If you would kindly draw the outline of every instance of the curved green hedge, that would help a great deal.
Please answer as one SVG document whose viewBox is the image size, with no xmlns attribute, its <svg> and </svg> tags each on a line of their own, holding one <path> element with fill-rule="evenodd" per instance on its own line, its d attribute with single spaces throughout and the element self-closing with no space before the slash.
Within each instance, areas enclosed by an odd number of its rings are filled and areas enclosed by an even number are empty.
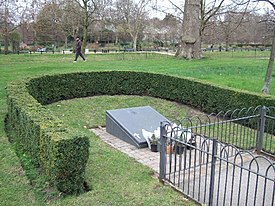
<svg viewBox="0 0 275 206">
<path fill-rule="evenodd" d="M 141 72 L 125 71 L 106 71 L 104 72 L 94 72 L 72 73 L 56 75 L 48 75 L 36 78 L 30 80 L 29 89 L 30 94 L 34 96 L 41 104 L 47 104 L 61 100 L 82 97 L 105 94 L 112 95 L 120 94 L 131 95 L 145 95 L 167 99 L 180 102 L 194 107 L 210 113 L 213 112 L 225 111 L 232 109 L 262 105 L 271 106 L 269 105 L 274 105 L 275 98 L 268 96 L 231 89 L 210 84 L 189 78 L 183 78 L 159 74 Z"/>
<path fill-rule="evenodd" d="M 87 162 L 89 154 L 89 142 L 88 137 L 76 131 L 66 127 L 63 123 L 54 116 L 35 99 L 29 94 L 28 86 L 30 82 L 28 78 L 24 80 L 14 82 L 8 85 L 7 92 L 8 113 L 5 120 L 5 129 L 10 141 L 15 142 L 18 146 L 17 148 L 32 158 L 37 167 L 41 168 L 42 174 L 49 176 L 50 184 L 55 186 L 61 191 L 65 193 L 72 193 L 76 194 L 84 191 L 85 171 L 85 166 Z"/>
<path fill-rule="evenodd" d="M 65 99 L 105 94 L 112 95 L 120 94 L 131 95 L 145 95 L 167 99 L 180 102 L 202 110 L 209 113 L 223 111 L 231 109 L 262 105 L 270 106 L 274 104 L 275 98 L 231 89 L 213 85 L 203 82 L 188 78 L 182 78 L 159 74 L 141 72 L 119 71 L 106 71 L 104 72 L 94 72 L 72 73 L 52 75 L 48 75 L 17 81 L 9 84 L 7 88 L 8 112 L 5 122 L 7 132 L 10 139 L 17 142 L 22 150 L 32 156 L 42 171 L 50 177 L 52 183 L 56 185 L 60 191 L 71 193 L 77 193 L 83 191 L 85 168 L 88 157 L 88 150 L 89 144 L 88 137 L 79 133 L 79 131 L 71 130 L 47 110 L 42 105 Z"/>
</svg>

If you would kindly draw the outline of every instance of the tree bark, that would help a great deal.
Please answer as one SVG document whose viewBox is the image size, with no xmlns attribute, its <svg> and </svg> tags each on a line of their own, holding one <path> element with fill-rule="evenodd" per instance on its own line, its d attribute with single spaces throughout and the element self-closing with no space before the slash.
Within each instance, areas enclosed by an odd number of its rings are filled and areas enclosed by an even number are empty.
<svg viewBox="0 0 275 206">
<path fill-rule="evenodd" d="M 68 46 L 68 37 L 65 35 L 64 41 L 65 47 L 66 49 Z"/>
<path fill-rule="evenodd" d="M 193 59 L 197 59 L 201 58 L 202 54 L 201 49 L 201 0 L 186 0 L 185 3 L 184 12 L 183 33 L 182 40 L 180 45 L 176 53 L 176 56 L 180 58 Z"/>
<path fill-rule="evenodd" d="M 229 37 L 230 39 L 229 34 L 226 34 L 225 37 L 225 50 L 228 51 L 229 51 Z"/>
<path fill-rule="evenodd" d="M 81 50 L 82 48 L 82 53 L 85 53 L 85 49 L 87 44 L 87 40 L 88 26 L 84 26 L 83 35 L 82 47 Z"/>
<path fill-rule="evenodd" d="M 86 11 L 84 21 L 83 38 L 82 45 L 82 53 L 85 53 L 85 49 L 87 44 L 87 38 L 89 23 L 89 13 L 88 8 L 87 6 Z"/>
<path fill-rule="evenodd" d="M 137 36 L 136 34 L 133 38 L 133 50 L 136 51 L 137 51 Z"/>
<path fill-rule="evenodd" d="M 3 33 L 4 39 L 4 50 L 5 54 L 8 54 L 8 50 L 9 42 L 8 37 L 9 33 L 8 28 L 8 9 L 5 4 L 5 14 L 4 29 L 4 35 Z"/>
<path fill-rule="evenodd" d="M 269 93 L 269 87 L 272 74 L 272 72 L 275 56 L 275 26 L 273 29 L 273 38 L 271 50 L 268 66 L 266 73 L 266 74 L 263 87 L 262 89 L 262 93 L 267 94 Z"/>
<path fill-rule="evenodd" d="M 8 32 L 6 28 L 3 30 L 5 30 L 4 33 L 4 51 L 7 56 L 8 53 L 8 48 L 9 44 L 8 37 Z"/>
</svg>

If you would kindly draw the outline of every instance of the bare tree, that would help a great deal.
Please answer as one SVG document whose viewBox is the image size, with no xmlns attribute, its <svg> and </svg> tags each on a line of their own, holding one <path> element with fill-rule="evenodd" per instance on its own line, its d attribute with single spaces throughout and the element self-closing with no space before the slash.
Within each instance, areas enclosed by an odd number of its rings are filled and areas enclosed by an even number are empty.
<svg viewBox="0 0 275 206">
<path fill-rule="evenodd" d="M 41 8 L 41 1 L 39 0 L 32 0 L 29 11 L 30 13 L 29 18 L 30 16 L 29 22 L 32 22 L 32 25 L 34 25 L 38 13 Z M 35 26 L 32 26 L 33 39 L 33 43 L 34 47 L 36 47 L 37 39 L 37 33 L 35 29 Z"/>
<path fill-rule="evenodd" d="M 151 0 L 140 0 L 136 2 L 132 0 L 118 0 L 115 5 L 116 5 L 116 20 L 123 28 L 127 33 L 129 33 L 133 41 L 133 48 L 135 52 L 137 48 L 137 46 L 136 48 L 138 36 L 141 32 L 144 27 L 145 20 L 146 20 L 148 16 L 147 15 L 146 7 Z"/>
<path fill-rule="evenodd" d="M 62 39 L 63 39 L 64 34 L 63 34 L 61 25 L 62 25 L 61 19 L 63 15 L 62 11 L 58 3 L 54 1 L 45 4 L 38 13 L 35 25 L 35 29 L 37 34 L 37 38 L 41 41 L 39 42 L 45 42 L 53 44 L 54 46 L 58 46 L 58 42 Z"/>
<path fill-rule="evenodd" d="M 197 58 L 201 58 L 201 18 L 200 20 L 201 12 L 201 0 L 195 0 L 191 1 L 187 0 L 186 2 L 185 0 L 184 14 L 183 31 L 181 43 L 176 53 L 176 57 L 181 57 L 189 59 Z"/>
<path fill-rule="evenodd" d="M 237 8 L 232 8 L 234 9 L 226 10 L 224 14 L 219 16 L 218 18 L 219 20 L 219 27 L 223 34 L 225 42 L 225 47 L 226 51 L 229 51 L 230 38 L 231 39 L 233 38 L 233 34 L 236 33 L 237 29 L 242 25 L 246 23 L 252 23 L 245 19 L 245 16 L 249 14 L 250 13 L 246 12 L 246 8 L 245 10 L 238 11 Z"/>
<path fill-rule="evenodd" d="M 275 55 L 275 26 L 273 26 L 273 31 L 272 46 L 269 61 L 267 69 L 265 78 L 264 83 L 262 90 L 262 93 L 267 94 L 269 91 L 269 86 L 271 78 L 274 61 Z M 248 5 L 252 3 L 257 3 L 264 2 L 270 5 L 273 9 L 274 12 L 275 10 L 275 4 L 273 0 L 272 1 L 270 0 L 234 0 L 234 4 L 235 3 L 238 5 Z M 271 21 L 275 22 L 275 21 L 273 18 Z"/>
<path fill-rule="evenodd" d="M 218 13 L 224 4 L 225 0 L 214 0 L 206 4 L 206 0 L 185 0 L 184 10 L 183 27 L 182 39 L 179 47 L 176 53 L 177 57 L 189 59 L 194 59 L 201 58 L 202 55 L 201 50 L 201 41 L 202 33 L 207 25 L 210 19 Z"/>
<path fill-rule="evenodd" d="M 0 2 L 1 19 L 0 22 L 1 27 L 0 30 L 3 35 L 4 41 L 4 49 L 6 55 L 8 52 L 9 40 L 9 36 L 20 24 L 24 18 L 25 11 L 27 7 L 27 4 L 13 0 L 4 0 Z"/>
<path fill-rule="evenodd" d="M 241 16 L 238 21 L 231 25 L 231 29 L 229 31 L 227 25 L 226 28 L 226 34 L 228 40 L 230 36 L 236 30 L 242 21 L 244 14 L 248 12 L 247 9 L 252 0 L 234 0 L 230 1 L 220 0 L 186 0 L 184 6 L 183 20 L 182 27 L 182 39 L 179 47 L 176 53 L 177 57 L 190 59 L 197 58 L 201 58 L 201 38 L 205 28 L 214 23 L 210 20 L 218 16 L 225 16 L 224 14 L 229 10 L 233 11 L 239 16 Z M 179 12 L 181 8 L 170 0 L 169 1 Z M 260 1 L 265 1 L 263 0 L 257 0 Z"/>
<path fill-rule="evenodd" d="M 150 20 L 151 23 L 149 24 L 151 28 L 150 29 L 154 31 L 151 35 L 153 37 L 155 36 L 154 33 L 157 33 L 159 37 L 158 39 L 154 39 L 161 42 L 163 46 L 167 47 L 166 48 L 172 45 L 174 50 L 174 46 L 179 42 L 181 38 L 180 34 L 182 33 L 182 28 L 180 22 L 180 20 L 173 15 L 171 15 L 167 14 L 163 19 L 164 20 L 156 19 L 154 21 Z"/>
<path fill-rule="evenodd" d="M 74 0 L 78 5 L 81 9 L 83 17 L 83 21 L 81 22 L 83 27 L 83 38 L 82 51 L 84 54 L 87 43 L 87 39 L 88 29 L 91 24 L 96 21 L 98 21 L 102 18 L 100 18 L 100 12 L 102 8 L 103 10 L 105 2 L 106 3 L 110 3 L 108 1 L 100 0 Z"/>
<path fill-rule="evenodd" d="M 152 2 L 152 9 L 163 14 L 165 14 L 165 16 L 169 16 L 173 17 L 182 22 L 183 22 L 184 4 L 182 0 L 181 1 L 175 0 L 168 0 L 169 4 L 170 2 L 170 7 L 168 4 L 164 6 L 160 4 L 158 0 L 156 0 Z"/>
<path fill-rule="evenodd" d="M 65 47 L 67 47 L 67 41 L 69 36 L 74 37 L 76 37 L 79 31 L 83 28 L 82 24 L 78 23 L 80 22 L 84 19 L 81 10 L 78 5 L 74 0 L 69 0 L 71 1 L 64 0 L 66 1 L 61 2 L 61 7 L 63 15 L 61 17 L 61 23 L 62 21 L 61 27 L 64 33 L 65 37 Z"/>
<path fill-rule="evenodd" d="M 267 69 L 265 77 L 264 84 L 262 89 L 262 93 L 267 94 L 269 93 L 269 87 L 272 74 L 273 67 L 274 63 L 275 55 L 275 23 L 275 19 L 271 19 L 271 22 L 273 22 L 273 33 L 272 44 L 271 51 L 270 55 Z M 269 3 L 273 9 L 274 12 L 275 10 L 275 3 L 274 3 L 269 0 L 258 0 L 259 3 L 260 1 Z"/>
</svg>

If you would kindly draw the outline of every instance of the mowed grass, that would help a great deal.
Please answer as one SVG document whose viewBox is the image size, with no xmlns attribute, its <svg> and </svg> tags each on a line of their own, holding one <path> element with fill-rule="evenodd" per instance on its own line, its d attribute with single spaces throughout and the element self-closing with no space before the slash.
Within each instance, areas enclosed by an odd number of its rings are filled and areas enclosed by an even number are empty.
<svg viewBox="0 0 275 206">
<path fill-rule="evenodd" d="M 91 146 L 90 151 L 90 156 L 86 172 L 87 181 L 92 190 L 86 194 L 82 195 L 82 198 L 79 197 L 83 205 L 89 205 L 89 202 L 93 202 L 96 205 L 193 205 L 193 203 L 184 201 L 183 196 L 174 191 L 170 188 L 159 183 L 156 179 L 152 178 L 153 171 L 148 168 L 141 165 L 134 160 L 103 143 L 99 138 L 92 134 L 87 133 L 90 137 Z M 93 127 L 105 125 L 105 110 L 112 109 L 150 105 L 168 118 L 172 118 L 175 116 L 190 115 L 191 108 L 177 103 L 150 97 L 130 96 L 96 96 L 92 97 L 62 101 L 46 106 L 52 111 L 64 122 L 70 126 L 80 130 L 86 130 Z M 73 197 L 68 197 L 57 202 L 59 203 L 71 205 L 77 204 L 77 200 Z"/>
<path fill-rule="evenodd" d="M 61 101 L 45 106 L 54 112 L 56 116 L 64 122 L 72 127 L 78 128 L 83 127 L 88 129 L 100 126 L 105 126 L 105 118 L 106 110 L 134 107 L 146 106 L 150 106 L 159 112 L 168 119 L 172 121 L 179 122 L 177 118 L 189 116 L 189 117 L 200 112 L 192 108 L 182 104 L 161 99 L 145 96 L 128 96 L 122 95 L 108 96 L 102 95 L 104 96 L 98 96 L 83 98 L 68 100 Z"/>
<path fill-rule="evenodd" d="M 4 55 L 0 55 L 0 118 L 2 119 L 0 129 L 0 205 L 44 205 L 43 197 L 32 188 L 21 167 L 12 145 L 8 141 L 4 129 L 3 120 L 7 112 L 5 86 L 11 81 L 29 76 L 69 72 L 115 70 L 131 70 L 160 73 L 178 76 L 185 76 L 203 80 L 230 87 L 259 93 L 261 89 L 268 61 L 268 54 L 265 58 L 254 56 L 249 54 L 245 57 L 236 55 L 232 57 L 232 54 L 209 52 L 204 59 L 191 61 L 179 60 L 167 55 L 162 56 L 156 55 L 131 55 L 119 56 L 115 54 L 99 55 L 90 54 L 86 55 L 88 61 L 73 63 L 73 55 L 50 54 Z M 101 98 L 95 97 L 100 109 L 90 109 L 83 99 L 71 106 L 72 112 L 74 106 L 77 115 L 77 107 L 82 104 L 87 106 L 87 115 L 84 119 L 80 116 L 74 116 L 68 111 L 63 118 L 70 126 L 85 130 L 90 137 L 91 143 L 90 156 L 87 169 L 87 180 L 91 187 L 91 191 L 77 197 L 72 196 L 67 198 L 51 202 L 52 204 L 61 205 L 110 205 L 111 203 L 121 205 L 137 205 L 141 203 L 145 205 L 156 205 L 158 199 L 167 205 L 175 205 L 175 201 L 180 201 L 183 205 L 182 197 L 167 187 L 161 186 L 156 180 L 151 177 L 151 171 L 113 149 L 108 147 L 95 136 L 85 129 L 84 126 L 104 125 L 104 110 L 114 107 L 122 107 L 149 104 L 155 107 L 166 115 L 179 116 L 187 114 L 189 109 L 178 112 L 179 105 L 175 104 L 171 112 L 165 113 L 167 109 L 162 109 L 163 100 L 131 98 L 116 103 L 116 97 L 105 97 Z M 55 114 L 60 115 L 58 103 L 63 108 L 64 101 L 48 106 L 57 109 Z M 270 94 L 275 95 L 275 84 L 272 80 L 270 87 Z M 143 185 L 148 185 L 148 194 L 144 191 Z M 172 108 L 171 105 L 163 108 Z M 66 115 L 70 117 L 66 121 Z M 121 188 L 120 192 L 116 188 Z M 114 187 L 115 183 L 119 186 Z"/>
</svg>

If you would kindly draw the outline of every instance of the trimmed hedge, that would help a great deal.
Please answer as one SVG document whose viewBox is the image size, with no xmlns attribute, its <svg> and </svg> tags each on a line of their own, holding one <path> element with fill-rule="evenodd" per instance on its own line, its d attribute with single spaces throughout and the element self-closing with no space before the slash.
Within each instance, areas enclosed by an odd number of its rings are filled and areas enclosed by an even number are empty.
<svg viewBox="0 0 275 206">
<path fill-rule="evenodd" d="M 102 72 L 94 72 L 72 73 L 56 75 L 48 75 L 36 78 L 30 80 L 29 89 L 30 94 L 34 96 L 41 104 L 49 104 L 60 100 L 106 94 L 111 95 L 121 94 L 128 95 L 146 95 L 180 102 L 189 105 L 206 112 L 210 113 L 214 112 L 226 111 L 232 109 L 262 105 L 268 106 L 275 105 L 275 98 L 271 96 L 247 92 L 219 86 L 192 79 L 193 78 L 183 78 L 159 74 L 141 72 L 125 71 L 106 71 Z"/>
<path fill-rule="evenodd" d="M 47 75 L 14 82 L 7 86 L 8 112 L 5 122 L 7 133 L 11 141 L 17 142 L 22 150 L 33 157 L 38 166 L 42 168 L 42 171 L 50 177 L 51 183 L 56 185 L 59 190 L 68 193 L 78 193 L 83 191 L 83 187 L 86 162 L 87 164 L 89 142 L 87 137 L 74 130 L 72 131 L 46 109 L 41 105 L 53 103 L 60 100 L 106 94 L 111 95 L 123 94 L 126 95 L 146 95 L 180 102 L 192 106 L 208 113 L 215 113 L 231 109 L 247 107 L 254 107 L 260 105 L 273 106 L 275 102 L 275 98 L 267 96 L 235 90 L 206 83 L 189 78 L 183 78 L 166 75 L 142 72 L 122 71 L 105 71 L 103 72 L 92 72 L 72 73 L 52 75 Z"/>
<path fill-rule="evenodd" d="M 32 157 L 33 161 L 37 167 L 41 168 L 43 174 L 48 176 L 51 184 L 64 193 L 72 193 L 76 194 L 84 192 L 85 168 L 89 154 L 89 141 L 87 137 L 77 131 L 73 131 L 68 128 L 30 95 L 28 89 L 29 79 L 25 79 L 25 80 L 14 82 L 8 85 L 7 92 L 8 113 L 5 120 L 5 129 L 10 141 L 15 142 L 20 150 L 24 153 Z"/>
</svg>

